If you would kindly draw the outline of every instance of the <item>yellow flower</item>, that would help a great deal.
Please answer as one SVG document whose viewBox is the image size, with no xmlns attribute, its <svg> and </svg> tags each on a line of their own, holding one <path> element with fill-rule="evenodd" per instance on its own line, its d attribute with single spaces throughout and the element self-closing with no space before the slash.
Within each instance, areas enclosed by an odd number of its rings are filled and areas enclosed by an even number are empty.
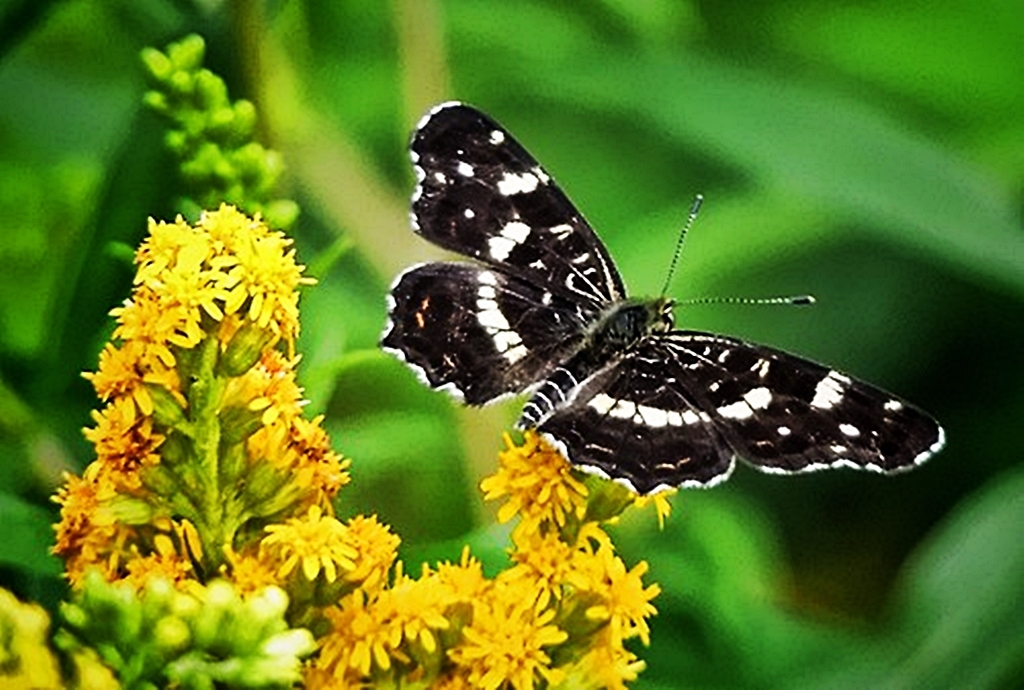
<svg viewBox="0 0 1024 690">
<path fill-rule="evenodd" d="M 81 478 L 70 475 L 65 475 L 66 483 L 58 491 L 53 501 L 61 505 L 61 522 L 56 526 L 57 536 L 53 552 L 66 560 L 66 576 L 73 585 L 79 586 L 88 566 L 101 566 L 105 575 L 110 576 L 116 566 L 111 557 L 117 553 L 122 530 L 117 521 L 115 513 L 106 506 L 117 494 L 117 489 L 98 463 L 92 463 Z"/>
<path fill-rule="evenodd" d="M 343 599 L 339 606 L 324 611 L 331 624 L 332 632 L 322 640 L 320 655 L 316 663 L 317 668 L 331 671 L 334 676 L 349 676 L 353 680 L 369 676 L 374 663 L 382 670 L 390 670 L 391 662 L 388 646 L 389 634 L 385 622 L 375 616 L 376 611 L 367 605 L 367 594 L 358 588 Z"/>
<path fill-rule="evenodd" d="M 333 630 L 323 639 L 320 656 L 314 664 L 320 671 L 330 671 L 334 677 L 368 679 L 375 671 L 390 673 L 395 661 L 409 667 L 415 659 L 441 654 L 436 632 L 450 627 L 443 613 L 447 605 L 450 591 L 444 583 L 427 572 L 419 579 L 408 578 L 399 572 L 393 587 L 379 590 L 372 598 L 361 588 L 343 598 L 339 606 L 328 609 L 326 614 Z M 439 667 L 439 659 L 432 666 Z"/>
<path fill-rule="evenodd" d="M 649 627 L 646 619 L 658 612 L 650 602 L 660 593 L 660 588 L 656 583 L 644 588 L 642 578 L 650 566 L 643 560 L 627 572 L 624 562 L 608 547 L 599 549 L 595 555 L 603 573 L 593 579 L 599 584 L 594 590 L 603 597 L 605 603 L 591 607 L 587 612 L 587 616 L 596 620 L 608 620 L 613 638 L 619 640 L 639 636 L 645 645 L 649 645 Z"/>
<path fill-rule="evenodd" d="M 137 548 L 133 549 L 134 557 L 127 560 L 125 566 L 128 574 L 125 580 L 140 590 L 144 588 L 146 583 L 152 579 L 161 578 L 170 582 L 179 583 L 194 576 L 191 560 L 186 556 L 178 553 L 169 537 L 162 534 L 156 536 L 153 541 L 154 549 L 153 553 L 143 556 L 137 554 Z"/>
<path fill-rule="evenodd" d="M 484 576 L 480 561 L 472 557 L 468 545 L 464 547 L 458 564 L 442 563 L 437 566 L 436 573 L 436 578 L 450 589 L 452 602 L 472 602 L 485 595 L 493 582 Z"/>
<path fill-rule="evenodd" d="M 653 494 L 641 495 L 637 495 L 634 500 L 634 505 L 638 508 L 644 508 L 650 504 L 654 505 L 658 519 L 659 527 L 663 529 L 665 520 L 671 513 L 672 505 L 668 499 L 676 494 L 679 490 L 672 488 Z"/>
<path fill-rule="evenodd" d="M 239 554 L 228 548 L 226 552 L 230 580 L 241 596 L 247 597 L 269 586 L 281 584 L 276 575 L 276 567 L 266 552 L 249 553 Z"/>
<path fill-rule="evenodd" d="M 552 623 L 555 613 L 553 609 L 538 612 L 530 597 L 524 598 L 519 587 L 498 587 L 492 590 L 493 595 L 477 603 L 474 610 L 472 623 L 464 628 L 462 642 L 449 652 L 450 659 L 466 671 L 470 685 L 487 690 L 495 690 L 507 684 L 518 690 L 532 690 L 540 680 L 555 685 L 562 679 L 563 671 L 551 667 L 549 649 L 568 640 L 568 634 Z"/>
<path fill-rule="evenodd" d="M 646 665 L 644 661 L 638 659 L 636 655 L 619 645 L 598 643 L 590 649 L 582 659 L 567 674 L 567 686 L 605 690 L 626 690 L 626 682 L 635 681 Z"/>
<path fill-rule="evenodd" d="M 516 539 L 516 550 L 510 555 L 516 566 L 503 572 L 499 577 L 502 582 L 521 582 L 536 598 L 537 609 L 547 608 L 552 597 L 560 599 L 564 585 L 571 583 L 579 578 L 579 566 L 575 558 L 577 549 L 561 540 L 556 531 L 543 535 L 535 533 L 526 538 Z"/>
<path fill-rule="evenodd" d="M 521 520 L 516 532 L 527 533 L 539 531 L 545 522 L 559 528 L 565 526 L 569 516 L 580 520 L 585 513 L 587 488 L 572 475 L 571 467 L 562 455 L 533 431 L 526 431 L 523 446 L 516 446 L 506 433 L 505 437 L 506 449 L 499 454 L 501 467 L 496 474 L 483 480 L 481 485 L 486 501 L 508 496 L 498 513 L 498 520 L 505 523 L 518 514 Z"/>
<path fill-rule="evenodd" d="M 6 590 L 0 588 L 0 685 L 9 690 L 57 690 L 64 687 L 57 662 L 47 645 L 49 622 L 46 612 L 38 605 L 21 603 L 15 596 Z"/>
<path fill-rule="evenodd" d="M 93 411 L 92 416 L 97 426 L 84 430 L 85 437 L 94 444 L 98 462 L 102 463 L 105 471 L 111 473 L 116 483 L 130 490 L 137 489 L 140 485 L 138 473 L 142 466 L 159 463 L 158 449 L 165 437 L 153 430 L 153 418 L 140 414 L 132 398 L 117 398 L 109 403 L 102 411 Z"/>
<path fill-rule="evenodd" d="M 379 611 L 378 616 L 385 620 L 389 629 L 388 645 L 397 650 L 402 643 L 417 644 L 425 653 L 432 654 L 438 650 L 438 642 L 433 631 L 448 629 L 449 622 L 443 613 L 449 602 L 450 590 L 437 578 L 427 571 L 417 580 L 402 574 L 400 562 L 394 584 L 379 595 L 376 607 Z"/>
<path fill-rule="evenodd" d="M 303 574 L 308 581 L 314 581 L 322 571 L 327 582 L 332 583 L 337 579 L 339 566 L 343 571 L 350 571 L 355 567 L 354 559 L 359 553 L 346 543 L 346 527 L 331 515 L 324 515 L 319 505 L 312 505 L 305 516 L 288 520 L 283 524 L 275 524 L 265 527 L 269 535 L 262 540 L 261 547 L 281 562 L 276 576 L 283 581 L 301 564 Z"/>
<path fill-rule="evenodd" d="M 400 540 L 398 536 L 393 534 L 387 526 L 379 522 L 375 516 L 357 516 L 346 522 L 345 542 L 355 553 L 353 559 L 354 565 L 346 575 L 346 580 L 359 583 L 365 591 L 371 592 L 386 584 L 387 574 L 395 561 Z"/>
</svg>

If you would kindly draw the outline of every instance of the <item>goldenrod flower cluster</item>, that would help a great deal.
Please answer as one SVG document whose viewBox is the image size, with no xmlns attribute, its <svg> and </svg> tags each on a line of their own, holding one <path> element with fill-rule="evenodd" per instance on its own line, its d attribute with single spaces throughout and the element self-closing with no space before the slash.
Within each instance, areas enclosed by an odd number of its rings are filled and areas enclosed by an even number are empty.
<svg viewBox="0 0 1024 690">
<path fill-rule="evenodd" d="M 335 689 L 370 686 L 393 687 L 406 683 L 439 688 L 622 688 L 643 669 L 643 663 L 623 643 L 631 637 L 649 643 L 648 618 L 656 613 L 651 601 L 660 592 L 657 585 L 643 585 L 646 562 L 627 569 L 590 507 L 611 504 L 606 494 L 599 503 L 563 457 L 536 434 L 528 431 L 521 446 L 507 437 L 499 471 L 482 483 L 487 499 L 506 499 L 499 511 L 500 521 L 519 520 L 512 533 L 509 567 L 490 579 L 484 576 L 480 563 L 465 549 L 458 563 L 442 563 L 435 568 L 423 567 L 418 579 L 404 575 L 401 562 L 396 564 L 394 579 L 363 584 L 326 611 L 333 628 L 322 640 L 321 655 L 311 664 L 307 677 L 308 688 Z M 610 483 L 598 490 L 620 499 L 612 511 L 616 514 L 637 498 Z M 659 500 L 660 511 L 668 505 Z"/>
<path fill-rule="evenodd" d="M 176 582 L 208 579 L 230 573 L 231 561 L 258 558 L 263 525 L 312 506 L 326 506 L 348 479 L 342 459 L 331 449 L 320 420 L 302 418 L 302 393 L 295 380 L 294 342 L 299 329 L 296 287 L 312 282 L 302 276 L 289 239 L 230 206 L 204 214 L 194 227 L 180 218 L 172 223 L 150 221 L 150 235 L 137 252 L 138 270 L 132 297 L 112 312 L 117 320 L 112 342 L 101 353 L 98 372 L 87 375 L 105 406 L 94 414 L 94 426 L 85 431 L 98 456 L 80 477 L 70 477 L 56 498 L 62 507 L 55 552 L 65 558 L 70 582 L 79 584 L 87 568 L 98 568 L 108 580 L 129 579 L 140 585 L 157 574 Z"/>
<path fill-rule="evenodd" d="M 118 324 L 95 373 L 87 374 L 104 405 L 85 434 L 95 447 L 96 459 L 80 477 L 69 477 L 57 497 L 62 509 L 55 551 L 65 559 L 68 579 L 83 594 L 65 610 L 65 639 L 73 639 L 76 650 L 123 648 L 123 626 L 104 625 L 101 620 L 152 621 L 152 646 L 127 645 L 110 664 L 121 680 L 141 663 L 152 671 L 156 658 L 167 663 L 154 677 L 173 683 L 188 659 L 210 657 L 197 643 L 222 634 L 238 672 L 225 682 L 222 665 L 202 666 L 202 679 L 241 688 L 258 668 L 274 668 L 282 688 L 299 678 L 311 689 L 414 686 L 445 688 L 622 688 L 644 665 L 624 644 L 633 637 L 647 645 L 658 586 L 643 582 L 647 564 L 625 565 L 602 526 L 641 500 L 613 483 L 581 479 L 559 453 L 529 431 L 520 445 L 507 436 L 498 472 L 481 484 L 487 500 L 502 500 L 498 520 L 514 521 L 508 567 L 491 577 L 466 547 L 459 559 L 408 572 L 397 556 L 399 538 L 373 515 L 337 520 L 333 506 L 339 490 L 348 481 L 347 462 L 332 450 L 320 420 L 302 417 L 302 393 L 296 382 L 297 288 L 306 283 L 287 237 L 227 205 L 190 223 L 150 222 L 150 234 L 137 253 L 138 270 L 131 299 L 113 312 Z M 258 634 L 237 622 L 253 617 L 247 601 L 275 602 Z M 657 498 L 659 518 L 667 512 L 667 503 Z M 236 622 L 217 628 L 210 620 Z M 297 658 L 309 655 L 300 672 Z"/>
</svg>

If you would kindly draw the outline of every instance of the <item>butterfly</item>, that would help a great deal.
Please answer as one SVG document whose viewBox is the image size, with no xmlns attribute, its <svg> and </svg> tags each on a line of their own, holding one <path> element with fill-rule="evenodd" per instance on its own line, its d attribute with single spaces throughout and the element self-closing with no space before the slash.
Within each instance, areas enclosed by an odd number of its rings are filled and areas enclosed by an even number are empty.
<svg viewBox="0 0 1024 690">
<path fill-rule="evenodd" d="M 795 473 L 842 466 L 890 473 L 919 465 L 944 445 L 944 430 L 931 416 L 902 399 L 822 365 L 776 349 L 720 335 L 674 328 L 671 299 L 631 299 L 605 246 L 572 203 L 527 150 L 493 119 L 469 105 L 449 101 L 432 109 L 419 123 L 412 137 L 411 156 L 417 179 L 411 206 L 412 227 L 422 238 L 474 261 L 424 263 L 398 275 L 388 298 L 389 316 L 381 341 L 382 348 L 407 363 L 429 387 L 446 391 L 468 405 L 482 405 L 510 395 L 529 394 L 517 427 L 537 430 L 578 468 L 618 481 L 636 493 L 651 493 L 671 487 L 708 487 L 728 478 L 738 457 L 764 472 Z"/>
</svg>

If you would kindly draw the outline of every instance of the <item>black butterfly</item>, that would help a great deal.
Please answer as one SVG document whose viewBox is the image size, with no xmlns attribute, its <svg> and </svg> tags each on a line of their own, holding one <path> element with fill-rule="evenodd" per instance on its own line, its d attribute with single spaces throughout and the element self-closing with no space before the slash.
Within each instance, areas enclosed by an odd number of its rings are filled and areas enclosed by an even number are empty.
<svg viewBox="0 0 1024 690">
<path fill-rule="evenodd" d="M 409 364 L 429 386 L 447 391 L 470 405 L 480 405 L 511 394 L 531 392 L 517 426 L 538 429 L 579 468 L 615 479 L 642 494 L 673 486 L 710 486 L 728 477 L 738 456 L 763 471 L 789 473 L 844 466 L 890 473 L 920 464 L 944 445 L 944 431 L 928 414 L 898 398 L 819 364 L 767 347 L 707 333 L 674 330 L 669 299 L 627 299 L 621 279 L 604 245 L 565 195 L 524 148 L 498 123 L 474 108 L 455 102 L 437 106 L 419 122 L 410 147 L 417 178 L 411 212 L 413 230 L 437 245 L 474 259 L 479 263 L 428 263 L 410 268 L 395 280 L 389 300 L 389 319 L 381 346 Z"/>
</svg>

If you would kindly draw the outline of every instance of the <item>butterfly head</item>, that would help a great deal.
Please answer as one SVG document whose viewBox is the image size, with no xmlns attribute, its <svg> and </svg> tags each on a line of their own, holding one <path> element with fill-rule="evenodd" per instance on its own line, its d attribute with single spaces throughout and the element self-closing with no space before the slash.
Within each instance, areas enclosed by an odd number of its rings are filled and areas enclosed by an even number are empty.
<svg viewBox="0 0 1024 690">
<path fill-rule="evenodd" d="M 626 299 L 611 306 L 594 324 L 590 330 L 590 340 L 598 350 L 620 350 L 629 347 L 653 334 L 669 332 L 673 326 L 672 300 L 664 297 L 651 299 Z"/>
</svg>

